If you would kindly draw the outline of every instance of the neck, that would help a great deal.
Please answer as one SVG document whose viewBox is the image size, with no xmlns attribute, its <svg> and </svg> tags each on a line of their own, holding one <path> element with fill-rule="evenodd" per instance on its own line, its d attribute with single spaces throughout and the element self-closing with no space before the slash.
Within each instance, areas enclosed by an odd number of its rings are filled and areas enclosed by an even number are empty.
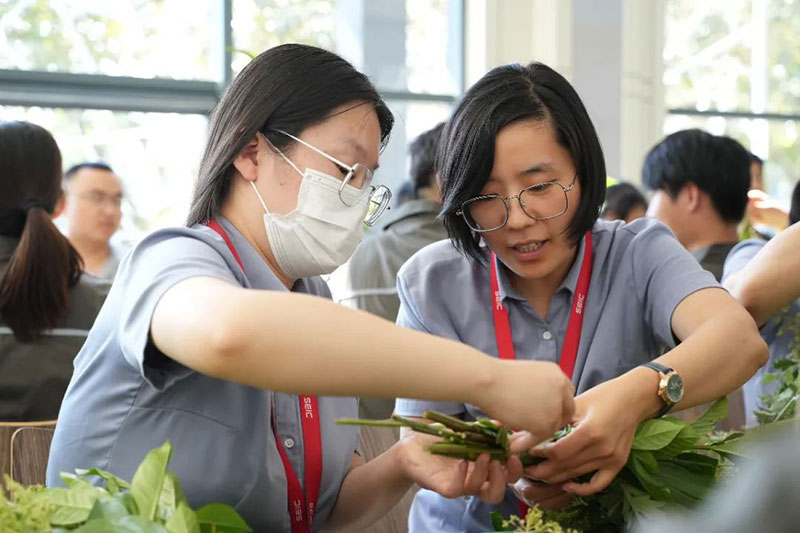
<svg viewBox="0 0 800 533">
<path fill-rule="evenodd" d="M 512 286 L 524 296 L 530 303 L 533 308 L 541 318 L 546 318 L 549 306 L 553 296 L 558 288 L 563 282 L 571 268 L 577 256 L 578 245 L 576 245 L 570 251 L 567 259 L 549 274 L 539 278 L 525 278 L 509 270 L 510 278 Z"/>
<path fill-rule="evenodd" d="M 738 225 L 725 223 L 721 221 L 717 220 L 703 224 L 703 232 L 690 241 L 685 246 L 690 252 L 694 252 L 702 248 L 717 244 L 734 242 L 738 241 Z"/>
<path fill-rule="evenodd" d="M 289 278 L 278 266 L 265 235 L 263 239 L 257 238 L 255 234 L 247 229 L 253 227 L 260 227 L 263 234 L 263 224 L 260 216 L 258 220 L 249 220 L 254 218 L 254 216 L 249 216 L 239 213 L 248 213 L 252 210 L 255 214 L 260 212 L 261 206 L 256 207 L 259 211 L 255 211 L 256 208 L 247 209 L 233 209 L 227 201 L 220 210 L 220 214 L 236 227 L 236 228 L 254 248 L 283 285 L 291 290 L 296 280 Z"/>
<path fill-rule="evenodd" d="M 69 240 L 81 257 L 84 264 L 84 270 L 93 274 L 97 274 L 108 259 L 111 253 L 110 247 L 107 241 L 98 241 L 69 235 Z"/>
</svg>

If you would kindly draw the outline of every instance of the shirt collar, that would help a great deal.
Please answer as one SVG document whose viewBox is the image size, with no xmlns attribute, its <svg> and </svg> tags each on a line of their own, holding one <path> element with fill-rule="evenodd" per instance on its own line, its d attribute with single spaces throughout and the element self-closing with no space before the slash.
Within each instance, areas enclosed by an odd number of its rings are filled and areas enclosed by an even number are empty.
<svg viewBox="0 0 800 533">
<path fill-rule="evenodd" d="M 583 235 L 579 242 L 578 250 L 574 261 L 570 269 L 557 290 L 556 294 L 564 290 L 568 291 L 570 295 L 574 295 L 579 277 L 585 251 L 585 241 Z M 508 298 L 523 301 L 527 299 L 512 285 L 508 275 L 508 269 L 497 257 L 496 262 L 498 274 L 498 284 L 500 295 L 502 300 Z"/>
</svg>

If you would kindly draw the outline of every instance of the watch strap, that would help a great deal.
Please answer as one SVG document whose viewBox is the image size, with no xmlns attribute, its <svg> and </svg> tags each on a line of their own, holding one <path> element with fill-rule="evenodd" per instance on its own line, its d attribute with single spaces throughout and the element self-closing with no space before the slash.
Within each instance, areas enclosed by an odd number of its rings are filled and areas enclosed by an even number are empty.
<svg viewBox="0 0 800 533">
<path fill-rule="evenodd" d="M 640 365 L 653 369 L 661 374 L 665 375 L 673 371 L 673 369 L 659 363 L 652 361 Z M 659 397 L 662 401 L 664 403 L 664 407 L 660 410 L 657 416 L 658 418 L 662 417 L 668 413 L 672 408 L 674 404 L 672 404 L 666 401 L 659 395 Z"/>
</svg>

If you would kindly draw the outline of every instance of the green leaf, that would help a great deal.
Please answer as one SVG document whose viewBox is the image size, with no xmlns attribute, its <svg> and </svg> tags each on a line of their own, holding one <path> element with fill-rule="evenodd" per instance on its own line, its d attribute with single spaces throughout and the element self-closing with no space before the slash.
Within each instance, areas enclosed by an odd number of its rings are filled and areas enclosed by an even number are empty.
<svg viewBox="0 0 800 533">
<path fill-rule="evenodd" d="M 675 502 L 680 505 L 689 508 L 693 506 L 703 498 L 711 488 L 715 487 L 716 479 L 712 476 L 695 473 L 671 461 L 659 461 L 660 475 L 663 484 L 669 487 Z"/>
<path fill-rule="evenodd" d="M 699 436 L 691 426 L 687 424 L 681 430 L 675 438 L 664 448 L 655 452 L 656 458 L 659 459 L 668 459 L 676 456 L 680 454 L 693 449 L 699 438 Z"/>
<path fill-rule="evenodd" d="M 158 511 L 157 515 L 160 519 L 165 521 L 172 517 L 181 502 L 186 501 L 177 477 L 172 472 L 168 472 L 165 476 L 161 493 L 159 500 Z"/>
<path fill-rule="evenodd" d="M 106 519 L 111 521 L 119 519 L 130 514 L 129 510 L 126 507 L 121 501 L 112 498 L 107 500 L 99 499 L 95 502 L 93 507 L 89 515 L 88 520 L 97 519 Z"/>
<path fill-rule="evenodd" d="M 778 374 L 774 373 L 766 373 L 762 379 L 762 384 L 767 385 L 777 380 L 778 378 Z"/>
<path fill-rule="evenodd" d="M 81 469 L 76 469 L 76 473 L 81 476 L 98 476 L 106 481 L 109 493 L 113 495 L 117 493 L 121 490 L 130 488 L 130 484 L 124 480 L 104 470 L 93 468 L 89 470 Z"/>
<path fill-rule="evenodd" d="M 662 483 L 659 478 L 658 465 L 655 472 L 651 472 L 645 464 L 641 462 L 638 456 L 633 456 L 633 460 L 628 463 L 633 474 L 652 499 L 668 502 L 672 500 L 669 488 Z"/>
<path fill-rule="evenodd" d="M 672 461 L 676 464 L 694 473 L 704 475 L 714 479 L 720 461 L 716 458 L 709 455 L 698 453 L 684 453 L 675 457 Z"/>
<path fill-rule="evenodd" d="M 500 512 L 496 510 L 492 510 L 490 514 L 491 521 L 492 525 L 494 531 L 498 532 L 503 531 L 510 531 L 510 529 L 505 527 L 503 518 Z"/>
<path fill-rule="evenodd" d="M 685 426 L 684 422 L 671 418 L 663 418 L 645 421 L 638 426 L 633 442 L 632 449 L 637 450 L 659 450 L 667 446 L 681 431 Z"/>
<path fill-rule="evenodd" d="M 61 479 L 64 484 L 69 489 L 80 487 L 86 487 L 92 485 L 87 480 L 75 474 L 65 472 L 61 472 L 59 475 Z"/>
<path fill-rule="evenodd" d="M 200 527 L 197 517 L 185 501 L 180 501 L 175 512 L 165 524 L 167 531 L 171 533 L 200 533 Z"/>
<path fill-rule="evenodd" d="M 698 435 L 702 435 L 712 431 L 717 424 L 728 416 L 728 402 L 726 397 L 722 397 L 716 401 L 701 415 L 693 421 L 690 425 Z"/>
<path fill-rule="evenodd" d="M 658 473 L 658 464 L 652 452 L 640 450 L 632 450 L 628 460 L 629 466 L 633 467 L 642 467 L 651 473 Z"/>
<path fill-rule="evenodd" d="M 124 505 L 130 515 L 138 515 L 139 513 L 138 508 L 135 501 L 129 491 L 124 491 L 120 492 L 113 496 L 113 499 L 119 502 Z"/>
<path fill-rule="evenodd" d="M 166 527 L 149 520 L 144 517 L 136 515 L 130 515 L 114 521 L 112 523 L 114 533 L 167 533 Z"/>
<path fill-rule="evenodd" d="M 252 530 L 238 513 L 231 507 L 225 504 L 213 503 L 205 506 L 196 511 L 196 515 L 203 531 L 211 531 L 211 526 L 215 526 L 219 533 L 223 528 L 227 531 L 233 531 L 250 532 Z"/>
<path fill-rule="evenodd" d="M 140 515 L 152 521 L 156 516 L 165 478 L 167 474 L 167 467 L 171 457 L 172 449 L 171 445 L 168 441 L 160 447 L 152 450 L 148 453 L 134 475 L 131 485 L 131 493 L 139 509 Z"/>
<path fill-rule="evenodd" d="M 51 506 L 50 522 L 54 526 L 71 526 L 80 524 L 86 521 L 100 495 L 99 490 L 92 486 L 88 488 L 69 489 L 59 488 L 52 488 L 38 494 L 37 496 L 48 502 Z"/>
</svg>

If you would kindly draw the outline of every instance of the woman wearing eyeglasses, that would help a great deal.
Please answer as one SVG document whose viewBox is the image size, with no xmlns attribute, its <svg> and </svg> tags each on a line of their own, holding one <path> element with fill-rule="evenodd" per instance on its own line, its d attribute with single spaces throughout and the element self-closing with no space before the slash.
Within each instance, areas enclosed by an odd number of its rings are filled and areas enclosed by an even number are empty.
<svg viewBox="0 0 800 533">
<path fill-rule="evenodd" d="M 563 505 L 575 494 L 588 495 L 605 488 L 626 462 L 637 424 L 645 419 L 713 400 L 742 385 L 765 361 L 766 349 L 751 318 L 690 256 L 663 225 L 648 219 L 627 224 L 597 220 L 605 192 L 606 171 L 598 136 L 576 92 L 564 78 L 543 64 L 502 66 L 489 72 L 466 93 L 447 125 L 440 148 L 438 165 L 443 201 L 443 215 L 450 239 L 424 248 L 401 269 L 397 282 L 401 303 L 398 324 L 469 344 L 495 359 L 556 361 L 576 386 L 575 431 L 558 442 L 533 451 L 547 460 L 527 470 L 515 487 L 520 499 L 547 507 Z M 447 499 L 423 489 L 415 497 L 409 524 L 412 532 L 490 530 L 489 514 L 493 506 L 477 499 Z M 419 417 L 428 408 L 471 419 L 483 415 L 481 408 L 467 403 L 399 399 L 396 413 Z M 499 508 L 504 514 L 519 513 L 517 496 L 510 489 Z M 536 444 L 536 439 L 524 437 L 517 445 Z M 587 483 L 573 481 L 584 474 L 593 474 Z M 535 384 L 517 390 L 522 395 Z"/>
<path fill-rule="evenodd" d="M 544 437 L 572 416 L 572 386 L 555 364 L 536 362 L 493 362 L 471 347 L 399 328 L 389 322 L 333 304 L 320 277 L 344 263 L 360 240 L 363 224 L 373 224 L 387 203 L 389 191 L 371 184 L 381 148 L 387 140 L 394 119 L 368 79 L 340 57 L 312 46 L 286 45 L 263 52 L 236 77 L 215 110 L 186 228 L 159 230 L 140 243 L 122 263 L 111 293 L 75 363 L 75 371 L 59 417 L 48 468 L 48 484 L 59 484 L 58 472 L 95 466 L 129 479 L 147 451 L 169 439 L 176 450 L 171 464 L 192 507 L 215 501 L 233 504 L 255 531 L 310 532 L 324 528 L 356 530 L 381 517 L 416 482 L 450 497 L 470 493 L 497 502 L 522 470 L 518 460 L 503 466 L 484 457 L 473 465 L 427 454 L 416 437 L 405 439 L 365 466 L 357 453 L 357 429 L 334 424 L 337 418 L 358 416 L 356 396 L 409 396 L 475 403 L 495 417 Z M 452 367 L 448 381 L 428 370 Z"/>
</svg>

